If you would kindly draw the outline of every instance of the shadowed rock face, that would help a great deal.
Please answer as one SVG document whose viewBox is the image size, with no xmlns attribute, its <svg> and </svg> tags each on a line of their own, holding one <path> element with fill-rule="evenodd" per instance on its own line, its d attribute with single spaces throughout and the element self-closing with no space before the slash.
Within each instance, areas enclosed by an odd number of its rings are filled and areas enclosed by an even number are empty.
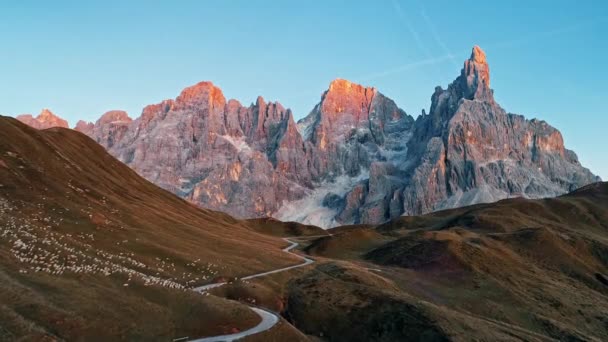
<svg viewBox="0 0 608 342">
<path fill-rule="evenodd" d="M 380 223 L 400 215 L 420 214 L 435 210 L 497 200 L 512 196 L 535 198 L 559 195 L 600 179 L 580 165 L 574 152 L 565 149 L 560 132 L 544 122 L 507 113 L 495 102 L 490 84 L 490 74 L 485 52 L 475 46 L 459 77 L 445 90 L 438 86 L 431 98 L 431 109 L 415 120 L 377 90 L 340 79 L 334 80 L 310 113 L 296 124 L 290 110 L 260 97 L 252 105 L 244 106 L 235 100 L 226 100 L 221 90 L 208 81 L 187 88 L 176 98 L 145 107 L 139 119 L 131 120 L 124 111 L 112 111 L 105 114 L 94 124 L 78 122 L 76 129 L 90 136 L 147 179 L 201 206 L 227 212 L 238 217 L 268 216 L 325 226 L 354 223 Z"/>
<path fill-rule="evenodd" d="M 95 124 L 85 122 L 81 120 L 76 125 L 75 130 L 79 131 L 90 136 L 100 144 L 110 150 L 114 146 L 115 142 L 120 141 L 127 131 L 132 120 L 125 111 L 117 110 L 107 112 L 100 117 Z"/>
</svg>

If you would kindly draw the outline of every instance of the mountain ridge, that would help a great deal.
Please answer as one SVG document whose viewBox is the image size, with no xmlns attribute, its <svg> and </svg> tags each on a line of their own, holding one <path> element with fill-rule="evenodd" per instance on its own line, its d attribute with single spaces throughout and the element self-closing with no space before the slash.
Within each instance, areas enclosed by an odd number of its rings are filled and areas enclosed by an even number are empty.
<svg viewBox="0 0 608 342">
<path fill-rule="evenodd" d="M 95 124 L 80 122 L 76 128 L 107 148 L 109 152 L 151 181 L 201 206 L 224 211 L 241 218 L 272 216 L 281 219 L 329 227 L 341 224 L 380 223 L 401 215 L 421 214 L 436 210 L 517 196 L 533 198 L 555 196 L 600 179 L 580 165 L 575 153 L 565 148 L 560 132 L 544 122 L 508 113 L 495 102 L 490 83 L 490 70 L 485 53 L 475 45 L 458 78 L 445 89 L 437 86 L 431 98 L 431 109 L 414 119 L 374 87 L 367 87 L 342 79 L 333 80 L 313 110 L 296 123 L 290 110 L 277 102 L 267 102 L 260 96 L 248 107 L 235 100 L 226 100 L 222 91 L 211 82 L 205 81 L 186 88 L 175 98 L 145 107 L 140 117 L 130 122 L 125 112 L 119 120 L 98 120 Z"/>
</svg>

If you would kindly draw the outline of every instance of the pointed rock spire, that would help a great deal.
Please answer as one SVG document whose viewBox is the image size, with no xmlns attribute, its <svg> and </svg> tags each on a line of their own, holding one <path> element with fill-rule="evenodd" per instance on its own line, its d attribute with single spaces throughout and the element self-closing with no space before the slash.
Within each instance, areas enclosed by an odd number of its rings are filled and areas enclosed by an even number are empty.
<svg viewBox="0 0 608 342">
<path fill-rule="evenodd" d="M 464 89 L 464 97 L 468 99 L 491 100 L 493 101 L 493 95 L 490 86 L 490 73 L 485 52 L 478 46 L 474 46 L 472 50 L 471 57 L 465 61 L 461 75 Z"/>
<path fill-rule="evenodd" d="M 475 45 L 472 50 L 470 61 L 481 64 L 487 64 L 486 57 L 485 53 L 479 46 Z"/>
</svg>

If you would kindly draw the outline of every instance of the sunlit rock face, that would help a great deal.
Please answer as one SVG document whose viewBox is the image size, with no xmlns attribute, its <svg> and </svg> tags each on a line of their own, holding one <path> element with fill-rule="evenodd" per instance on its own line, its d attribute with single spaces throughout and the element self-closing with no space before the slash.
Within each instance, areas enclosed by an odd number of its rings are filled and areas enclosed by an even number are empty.
<svg viewBox="0 0 608 342">
<path fill-rule="evenodd" d="M 335 217 L 334 224 L 365 222 L 382 222 L 391 217 L 390 207 L 393 200 L 392 191 L 402 187 L 404 175 L 400 167 L 407 153 L 407 142 L 411 134 L 414 119 L 408 115 L 391 100 L 374 88 L 365 87 L 338 78 L 330 84 L 329 88 L 322 96 L 321 101 L 308 116 L 299 121 L 298 126 L 305 140 L 313 145 L 313 164 L 319 178 L 319 185 L 317 191 L 332 191 L 332 183 L 336 178 L 343 177 L 357 180 L 362 174 L 366 176 L 362 184 L 342 190 L 338 195 L 345 197 L 342 206 L 332 208 L 331 214 Z M 291 219 L 290 215 L 279 215 L 283 219 Z M 392 212 L 393 217 L 400 214 Z M 309 223 L 320 223 L 313 221 L 305 221 Z"/>
<path fill-rule="evenodd" d="M 418 214 L 440 209 L 461 206 L 481 202 L 489 202 L 512 196 L 535 198 L 559 195 L 598 180 L 590 171 L 580 165 L 575 153 L 565 149 L 561 133 L 545 122 L 537 120 L 526 120 L 523 116 L 507 113 L 494 101 L 493 92 L 489 87 L 490 77 L 485 55 L 479 47 L 474 47 L 470 60 L 466 61 L 459 77 L 445 90 L 438 87 L 433 95 L 429 114 L 418 117 L 412 137 L 408 144 L 410 153 L 408 157 L 412 164 L 407 172 L 412 175 L 403 191 L 404 203 L 403 210 L 404 214 Z"/>
<path fill-rule="evenodd" d="M 396 106 L 394 102 L 383 95 L 374 88 L 365 87 L 340 79 L 332 81 L 329 88 L 323 95 L 321 101 L 308 116 L 299 121 L 298 126 L 303 135 L 305 140 L 310 142 L 315 146 L 314 165 L 321 175 L 335 175 L 346 174 L 350 176 L 356 176 L 364 169 L 368 169 L 374 160 L 383 160 L 383 153 L 385 148 L 394 151 L 401 151 L 405 146 L 403 142 L 414 121 L 412 117 Z"/>
<path fill-rule="evenodd" d="M 133 121 L 123 112 L 112 111 L 103 115 L 87 133 L 108 149 L 113 155 L 133 168 L 147 179 L 201 206 L 224 211 L 239 217 L 267 216 L 277 211 L 282 202 L 300 198 L 311 185 L 311 177 L 307 167 L 307 149 L 296 128 L 291 111 L 276 103 L 268 103 L 260 96 L 255 103 L 245 107 L 235 100 L 226 100 L 221 90 L 210 82 L 202 82 L 185 89 L 176 99 L 145 107 L 140 117 Z"/>
<path fill-rule="evenodd" d="M 534 198 L 559 195 L 599 179 L 579 164 L 575 154 L 565 148 L 560 132 L 544 122 L 505 112 L 494 100 L 486 54 L 478 47 L 474 47 L 458 78 L 445 89 L 437 87 L 431 98 L 431 110 L 414 119 L 376 89 L 336 78 L 313 110 L 296 124 L 292 112 L 276 102 L 267 102 L 261 97 L 247 107 L 236 100 L 226 100 L 221 90 L 210 82 L 202 82 L 184 89 L 178 97 L 145 107 L 140 117 L 132 121 L 123 111 L 106 112 L 95 124 L 79 122 L 77 129 L 95 139 L 117 157 L 149 180 L 200 206 L 223 211 L 242 218 L 267 216 L 319 225 L 325 227 L 354 223 L 380 223 L 395 217 L 519 196 Z"/>
<path fill-rule="evenodd" d="M 68 128 L 68 124 L 66 120 L 64 120 L 57 116 L 47 109 L 43 109 L 39 115 L 36 118 L 29 114 L 25 114 L 17 116 L 16 119 L 32 127 L 39 129 L 45 129 L 55 127 L 59 127 Z"/>
</svg>

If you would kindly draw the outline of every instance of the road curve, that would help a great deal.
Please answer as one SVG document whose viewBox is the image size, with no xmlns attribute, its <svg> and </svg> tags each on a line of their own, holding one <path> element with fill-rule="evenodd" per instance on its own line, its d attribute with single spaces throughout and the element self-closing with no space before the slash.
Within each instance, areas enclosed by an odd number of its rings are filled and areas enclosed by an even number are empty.
<svg viewBox="0 0 608 342">
<path fill-rule="evenodd" d="M 222 335 L 214 336 L 191 340 L 189 341 L 204 342 L 209 342 L 232 341 L 239 339 L 265 331 L 271 329 L 280 319 L 277 315 L 269 311 L 259 308 L 250 306 L 250 309 L 260 316 L 262 320 L 259 324 L 252 328 L 235 334 Z M 254 274 L 239 278 L 242 280 L 246 280 L 265 276 L 305 266 L 313 263 L 314 260 L 292 252 L 292 250 L 300 244 L 289 239 L 298 238 L 306 238 L 323 237 L 329 235 L 316 235 L 314 236 L 288 237 L 282 239 L 291 244 L 282 250 L 285 252 L 291 254 L 304 261 L 300 264 L 281 268 L 269 271 Z M 228 282 L 220 282 L 218 283 L 213 283 L 194 288 L 193 290 L 200 293 L 225 285 Z"/>
<path fill-rule="evenodd" d="M 190 341 L 197 342 L 207 342 L 228 341 L 232 341 L 246 337 L 255 334 L 268 330 L 274 326 L 279 321 L 279 317 L 273 313 L 259 308 L 253 307 L 249 307 L 262 318 L 262 321 L 257 325 L 247 330 L 238 333 L 223 335 L 208 337 L 196 339 Z"/>
</svg>

